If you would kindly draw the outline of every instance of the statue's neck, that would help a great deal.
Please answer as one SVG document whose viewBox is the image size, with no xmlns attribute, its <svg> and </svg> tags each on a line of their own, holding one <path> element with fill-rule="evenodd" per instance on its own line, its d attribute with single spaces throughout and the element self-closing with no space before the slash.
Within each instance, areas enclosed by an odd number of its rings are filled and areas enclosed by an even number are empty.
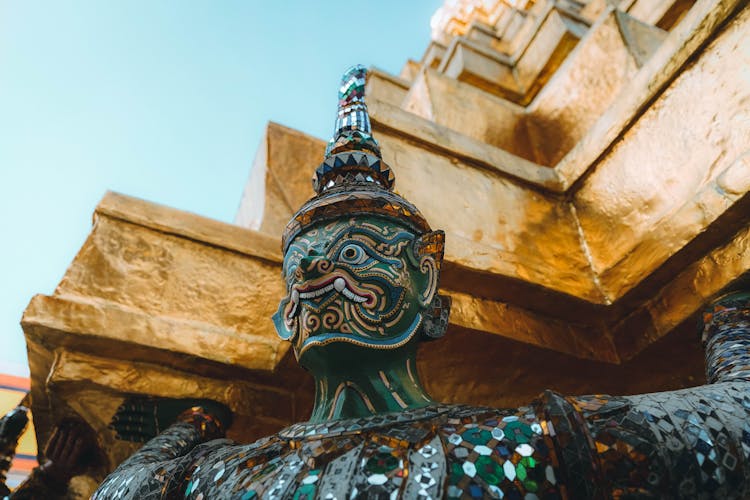
<svg viewBox="0 0 750 500">
<path fill-rule="evenodd" d="M 315 403 L 310 421 L 314 423 L 332 420 L 361 417 L 377 414 L 395 412 L 427 406 L 434 403 L 422 386 L 417 373 L 414 355 L 405 355 L 385 362 L 365 363 L 348 367 L 339 367 L 325 373 L 314 373 L 316 388 Z"/>
</svg>

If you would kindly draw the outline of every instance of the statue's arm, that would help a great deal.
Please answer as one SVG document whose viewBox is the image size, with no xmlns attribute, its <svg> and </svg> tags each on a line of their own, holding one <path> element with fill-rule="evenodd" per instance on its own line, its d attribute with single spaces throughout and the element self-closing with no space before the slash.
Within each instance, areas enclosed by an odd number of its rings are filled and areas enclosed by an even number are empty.
<svg viewBox="0 0 750 500">
<path fill-rule="evenodd" d="M 676 391 L 623 397 L 597 396 L 564 397 L 549 392 L 544 395 L 544 412 L 553 425 L 559 458 L 570 490 L 576 497 L 601 498 L 624 496 L 651 497 L 673 497 L 750 498 L 750 294 L 734 294 L 719 300 L 704 316 L 704 340 L 708 385 Z M 677 359 L 664 359 L 663 363 L 679 363 Z"/>
<path fill-rule="evenodd" d="M 191 463 L 190 452 L 201 443 L 223 437 L 224 433 L 224 423 L 216 416 L 216 412 L 208 411 L 202 407 L 192 407 L 178 415 L 176 422 L 151 439 L 140 449 L 119 465 L 102 483 L 92 497 L 93 499 L 118 498 L 148 498 L 173 497 L 183 486 L 184 473 Z M 143 428 L 124 425 L 119 422 L 118 434 L 129 432 L 139 433 Z"/>
</svg>

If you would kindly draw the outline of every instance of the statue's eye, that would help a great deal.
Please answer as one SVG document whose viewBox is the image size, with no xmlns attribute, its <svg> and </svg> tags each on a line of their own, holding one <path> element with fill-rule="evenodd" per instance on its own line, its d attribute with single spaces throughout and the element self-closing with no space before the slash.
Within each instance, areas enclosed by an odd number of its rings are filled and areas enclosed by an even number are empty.
<svg viewBox="0 0 750 500">
<path fill-rule="evenodd" d="M 360 246 L 353 244 L 346 244 L 341 250 L 339 254 L 339 260 L 344 263 L 355 265 L 363 264 L 368 258 L 367 254 Z"/>
</svg>

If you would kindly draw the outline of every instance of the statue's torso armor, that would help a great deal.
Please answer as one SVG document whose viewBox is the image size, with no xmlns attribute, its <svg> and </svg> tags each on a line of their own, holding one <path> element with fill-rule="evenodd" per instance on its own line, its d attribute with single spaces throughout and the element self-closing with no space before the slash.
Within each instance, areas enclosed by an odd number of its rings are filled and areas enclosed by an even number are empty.
<svg viewBox="0 0 750 500">
<path fill-rule="evenodd" d="M 258 445 L 222 448 L 220 453 L 207 453 L 204 459 L 197 460 L 191 473 L 190 499 L 203 492 L 203 498 L 214 498 L 231 491 L 239 498 L 384 498 L 425 498 L 460 497 L 464 492 L 473 498 L 513 496 L 523 498 L 522 492 L 535 492 L 541 497 L 559 498 L 554 470 L 556 463 L 554 454 L 533 414 L 455 406 L 438 406 L 404 413 L 315 425 L 297 424 Z M 204 445 L 206 449 L 223 446 L 216 443 Z"/>
<path fill-rule="evenodd" d="M 115 471 L 99 489 L 96 498 L 240 498 L 348 499 L 353 498 L 503 498 L 507 499 L 582 498 L 746 498 L 744 477 L 750 467 L 750 382 L 712 385 L 683 391 L 627 397 L 591 396 L 565 398 L 549 391 L 528 407 L 504 410 L 453 405 L 440 405 L 390 414 L 318 424 L 296 424 L 250 445 L 238 445 L 226 440 L 214 440 L 197 446 L 180 458 L 139 466 L 136 456 L 124 470 Z M 186 443 L 191 437 L 173 435 L 170 441 L 144 451 L 146 455 Z M 191 430 L 178 424 L 173 432 Z"/>
</svg>

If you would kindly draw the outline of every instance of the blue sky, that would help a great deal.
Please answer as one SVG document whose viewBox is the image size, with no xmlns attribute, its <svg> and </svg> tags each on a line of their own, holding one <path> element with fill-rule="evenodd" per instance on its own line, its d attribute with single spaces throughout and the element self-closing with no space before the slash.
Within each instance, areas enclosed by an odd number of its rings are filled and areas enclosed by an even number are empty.
<svg viewBox="0 0 750 500">
<path fill-rule="evenodd" d="M 420 58 L 429 41 L 429 17 L 442 4 L 441 0 L 348 2 L 320 1 L 110 1 L 39 2 L 30 0 L 0 0 L 0 187 L 1 233 L 0 330 L 4 342 L 0 351 L 0 372 L 24 374 L 26 361 L 25 346 L 19 322 L 24 308 L 35 293 L 51 294 L 89 232 L 92 211 L 106 190 L 114 190 L 231 223 L 265 125 L 269 119 L 323 138 L 333 129 L 338 78 L 351 63 L 373 65 L 397 74 L 407 58 Z"/>
</svg>

